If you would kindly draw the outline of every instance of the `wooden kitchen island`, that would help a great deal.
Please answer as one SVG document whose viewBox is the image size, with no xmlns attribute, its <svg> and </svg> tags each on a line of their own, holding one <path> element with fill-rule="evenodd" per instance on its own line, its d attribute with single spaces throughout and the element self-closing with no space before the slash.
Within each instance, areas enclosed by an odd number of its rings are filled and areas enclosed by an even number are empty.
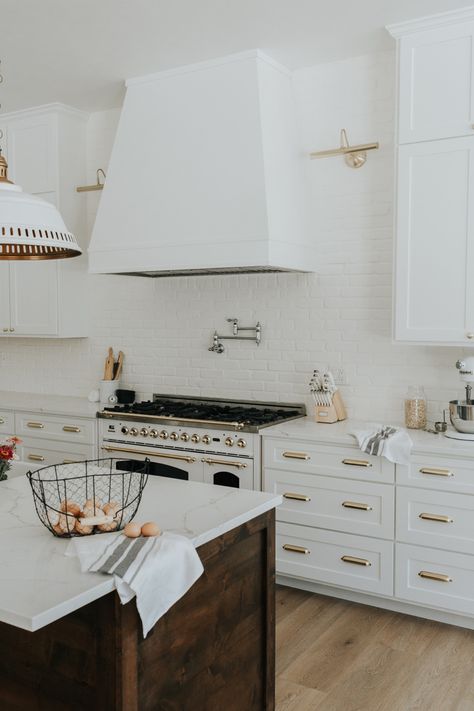
<svg viewBox="0 0 474 711">
<path fill-rule="evenodd" d="M 83 711 L 271 711 L 274 707 L 274 508 L 281 499 L 272 495 L 187 482 L 150 478 L 136 520 L 156 520 L 163 528 L 188 535 L 196 545 L 206 572 L 143 639 L 141 622 L 134 601 L 122 607 L 110 576 L 80 572 L 77 559 L 64 556 L 68 542 L 53 537 L 37 520 L 28 481 L 18 479 L 0 484 L 0 708 L 4 711 L 65 711 L 79 709 Z"/>
</svg>

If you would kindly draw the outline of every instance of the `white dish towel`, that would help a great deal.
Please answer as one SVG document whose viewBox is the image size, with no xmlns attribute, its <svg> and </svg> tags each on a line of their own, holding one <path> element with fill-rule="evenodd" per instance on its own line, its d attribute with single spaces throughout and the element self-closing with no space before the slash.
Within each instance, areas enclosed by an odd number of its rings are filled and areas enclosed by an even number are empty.
<svg viewBox="0 0 474 711">
<path fill-rule="evenodd" d="M 368 454 L 376 456 L 383 456 L 392 462 L 397 464 L 408 465 L 410 460 L 410 454 L 413 443 L 406 430 L 377 423 L 368 423 L 354 429 L 349 433 L 356 438 L 359 446 L 362 451 Z"/>
<path fill-rule="evenodd" d="M 137 608 L 142 621 L 144 638 L 155 624 L 190 588 L 202 574 L 204 569 L 195 547 L 188 538 L 169 532 L 165 532 L 157 537 L 140 537 L 135 539 L 127 538 L 123 534 L 111 533 L 72 539 L 66 551 L 66 555 L 79 557 L 81 571 L 100 572 L 112 575 L 122 604 L 126 604 L 136 596 L 137 600 Z"/>
</svg>

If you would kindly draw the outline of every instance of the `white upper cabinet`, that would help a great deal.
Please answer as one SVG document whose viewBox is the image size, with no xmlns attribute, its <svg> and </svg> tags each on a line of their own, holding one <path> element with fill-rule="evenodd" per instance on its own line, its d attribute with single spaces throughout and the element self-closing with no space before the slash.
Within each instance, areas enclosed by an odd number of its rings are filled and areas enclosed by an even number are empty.
<svg viewBox="0 0 474 711">
<path fill-rule="evenodd" d="M 399 106 L 398 121 L 399 143 L 406 143 L 470 135 L 474 135 L 474 14 L 472 10 L 449 13 L 389 27 L 391 34 L 398 39 L 399 71 Z"/>
<path fill-rule="evenodd" d="M 474 339 L 474 294 L 471 284 L 474 271 L 474 137 L 402 145 L 399 150 L 398 173 L 398 212 L 396 253 L 395 336 L 397 340 L 465 344 Z"/>
<path fill-rule="evenodd" d="M 26 191 L 57 205 L 68 227 L 76 236 L 85 251 L 85 197 L 76 193 L 75 186 L 85 183 L 85 132 L 87 115 L 70 108 L 55 104 L 1 116 L 0 126 L 3 136 L 0 144 L 6 155 L 11 179 Z M 13 261 L 0 265 L 0 336 L 78 337 L 87 336 L 88 309 L 86 284 L 87 280 L 86 256 L 70 260 L 34 261 Z"/>
</svg>

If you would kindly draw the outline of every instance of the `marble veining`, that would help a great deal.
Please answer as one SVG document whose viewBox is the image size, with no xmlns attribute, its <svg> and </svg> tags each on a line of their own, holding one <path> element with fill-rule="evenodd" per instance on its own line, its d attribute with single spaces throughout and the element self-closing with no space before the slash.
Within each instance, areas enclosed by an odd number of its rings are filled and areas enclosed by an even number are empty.
<svg viewBox="0 0 474 711">
<path fill-rule="evenodd" d="M 35 510 L 29 482 L 22 476 L 0 483 L 0 620 L 24 629 L 34 631 L 108 593 L 114 589 L 113 579 L 98 573 L 81 573 L 77 559 L 65 556 L 68 539 L 57 539 L 40 523 Z M 135 520 L 142 522 L 155 520 L 162 529 L 188 536 L 197 547 L 279 505 L 281 497 L 266 493 L 235 489 L 199 483 L 149 477 Z"/>
</svg>

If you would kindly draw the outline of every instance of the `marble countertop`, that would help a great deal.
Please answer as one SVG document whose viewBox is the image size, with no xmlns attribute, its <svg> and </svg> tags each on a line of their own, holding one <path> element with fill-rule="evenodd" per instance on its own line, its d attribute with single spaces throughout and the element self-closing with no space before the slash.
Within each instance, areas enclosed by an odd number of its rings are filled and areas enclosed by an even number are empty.
<svg viewBox="0 0 474 711">
<path fill-rule="evenodd" d="M 69 416 L 95 418 L 97 411 L 102 408 L 99 403 L 90 403 L 86 397 L 79 397 L 55 395 L 21 392 L 5 391 L 0 391 L 0 410 L 25 411 L 32 411 L 47 414 L 56 414 Z"/>
<path fill-rule="evenodd" d="M 353 430 L 366 427 L 368 423 L 350 419 L 332 424 L 315 422 L 311 417 L 305 417 L 262 429 L 260 434 L 264 437 L 291 438 L 330 444 L 339 444 L 357 446 L 355 438 L 350 434 Z M 449 439 L 442 434 L 433 434 L 420 430 L 412 430 L 407 431 L 413 442 L 412 452 L 435 453 L 453 456 L 466 457 L 474 457 L 474 441 Z M 396 426 L 403 427 L 401 423 L 384 423 Z"/>
<path fill-rule="evenodd" d="M 35 510 L 29 483 L 25 478 L 19 477 L 0 482 L 0 621 L 28 630 L 34 631 L 107 594 L 114 589 L 113 578 L 97 573 L 81 573 L 78 559 L 64 556 L 69 540 L 56 538 L 40 523 Z M 143 494 L 141 503 L 135 519 L 139 521 L 155 520 L 162 529 L 179 533 L 189 537 L 197 547 L 279 505 L 282 497 L 265 493 L 192 482 L 150 477 Z"/>
</svg>

